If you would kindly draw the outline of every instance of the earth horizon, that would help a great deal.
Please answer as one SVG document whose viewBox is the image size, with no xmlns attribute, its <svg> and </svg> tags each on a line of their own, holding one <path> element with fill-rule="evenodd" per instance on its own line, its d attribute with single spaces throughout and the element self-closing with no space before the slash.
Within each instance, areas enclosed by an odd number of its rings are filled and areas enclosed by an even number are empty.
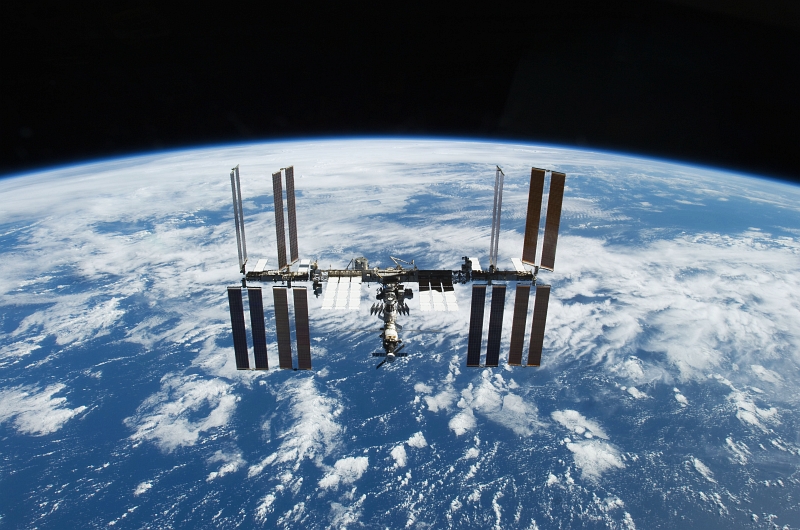
<svg viewBox="0 0 800 530">
<path fill-rule="evenodd" d="M 517 143 L 409 138 L 304 140 L 199 148 L 93 162 L 1 179 L 0 225 L 0 440 L 0 527 L 158 527 L 657 528 L 799 528 L 800 509 L 800 187 L 759 177 L 621 154 Z M 375 370 L 379 320 L 369 314 L 376 285 L 362 287 L 360 311 L 323 311 L 321 298 L 309 297 L 313 371 L 236 371 L 225 287 L 240 283 L 228 171 L 239 164 L 250 268 L 262 257 L 276 263 L 271 173 L 294 164 L 300 257 L 319 261 L 320 267 L 344 267 L 352 257 L 367 256 L 371 266 L 389 266 L 394 255 L 425 268 L 459 268 L 465 254 L 487 263 L 495 164 L 506 171 L 499 255 L 503 267 L 521 254 L 531 165 L 567 173 L 555 271 L 539 275 L 552 288 L 541 368 L 506 366 L 514 296 L 507 295 L 500 368 L 465 368 L 470 286 L 456 285 L 459 312 L 419 312 L 416 293 L 400 323 L 409 329 L 436 328 L 444 333 L 408 335 L 405 358 Z M 269 365 L 278 366 L 271 296 L 264 296 Z"/>
</svg>

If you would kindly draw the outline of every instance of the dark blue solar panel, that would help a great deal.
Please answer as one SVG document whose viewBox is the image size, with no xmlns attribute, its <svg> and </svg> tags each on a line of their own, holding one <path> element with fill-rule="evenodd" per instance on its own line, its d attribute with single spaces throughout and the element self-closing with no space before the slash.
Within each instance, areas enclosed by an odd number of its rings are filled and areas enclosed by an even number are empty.
<svg viewBox="0 0 800 530">
<path fill-rule="evenodd" d="M 550 290 L 550 285 L 536 286 L 535 300 L 532 323 L 528 361 L 528 366 L 540 366 L 541 358 Z"/>
<path fill-rule="evenodd" d="M 249 365 L 244 316 L 241 288 L 235 287 L 228 287 L 228 295 L 234 346 L 236 363 L 237 369 L 249 369 Z"/>
<path fill-rule="evenodd" d="M 541 208 L 545 175 L 545 171 L 537 168 L 531 168 L 531 174 L 525 232 L 523 244 L 522 261 L 529 264 L 533 265 L 535 262 L 541 213 Z"/>
<path fill-rule="evenodd" d="M 310 338 L 308 311 L 307 287 L 294 287 L 293 291 L 295 315 L 295 324 L 297 341 L 298 363 L 298 369 L 311 369 Z"/>
<path fill-rule="evenodd" d="M 520 365 L 521 361 L 527 315 L 530 290 L 530 285 L 518 285 L 516 289 L 516 293 L 510 343 L 508 365 Z"/>
<path fill-rule="evenodd" d="M 486 289 L 486 285 L 473 285 L 468 342 L 467 363 L 467 367 L 475 367 L 480 366 L 480 361 L 482 337 L 482 332 L 485 302 Z"/>
<path fill-rule="evenodd" d="M 273 287 L 273 291 L 277 338 L 279 359 L 279 366 L 283 369 L 289 369 L 293 368 L 292 363 L 290 328 L 288 312 L 288 304 L 287 289 L 284 287 Z"/>
<path fill-rule="evenodd" d="M 255 362 L 255 368 L 261 370 L 268 370 L 268 364 L 266 340 L 262 296 L 262 291 L 260 287 L 248 288 L 248 293 L 253 341 Z"/>
<path fill-rule="evenodd" d="M 554 270 L 554 264 L 561 213 L 565 182 L 565 174 L 556 172 L 552 172 L 546 219 L 541 265 L 542 268 Z"/>
<path fill-rule="evenodd" d="M 492 297 L 490 311 L 490 315 L 487 346 L 486 367 L 498 367 L 500 346 L 502 335 L 503 316 L 504 312 L 506 287 L 505 285 L 492 285 Z"/>
<path fill-rule="evenodd" d="M 281 178 L 281 172 L 279 171 L 272 175 L 273 183 L 274 205 L 278 258 L 278 264 L 279 268 L 284 268 L 287 264 L 284 220 L 283 197 Z"/>
</svg>

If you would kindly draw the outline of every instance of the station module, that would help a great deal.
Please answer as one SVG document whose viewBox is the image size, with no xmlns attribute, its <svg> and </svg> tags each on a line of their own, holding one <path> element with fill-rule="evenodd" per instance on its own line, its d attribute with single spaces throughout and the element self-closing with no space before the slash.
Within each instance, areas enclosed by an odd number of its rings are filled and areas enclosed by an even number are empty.
<svg viewBox="0 0 800 530">
<path fill-rule="evenodd" d="M 306 370 L 312 369 L 308 307 L 308 283 L 315 296 L 323 296 L 322 309 L 360 310 L 362 284 L 374 282 L 379 285 L 375 302 L 368 310 L 382 321 L 381 334 L 382 350 L 371 355 L 384 358 L 376 367 L 407 355 L 397 317 L 411 313 L 406 301 L 414 296 L 412 285 L 416 284 L 420 311 L 457 311 L 458 305 L 453 284 L 472 284 L 470 319 L 466 350 L 466 367 L 495 367 L 499 364 L 507 283 L 516 283 L 514 307 L 507 363 L 516 366 L 523 365 L 522 359 L 532 290 L 534 299 L 526 366 L 540 366 L 551 285 L 538 283 L 540 270 L 553 271 L 565 183 L 565 173 L 535 168 L 531 169 L 525 232 L 521 258 L 511 258 L 512 269 L 502 270 L 498 264 L 498 255 L 504 174 L 500 166 L 496 167 L 488 269 L 483 270 L 477 258 L 465 256 L 460 269 L 419 269 L 414 262 L 392 257 L 393 268 L 370 268 L 366 257 L 355 258 L 343 269 L 321 269 L 317 263 L 299 257 L 294 178 L 294 167 L 282 168 L 272 175 L 278 262 L 277 268 L 268 268 L 266 259 L 259 259 L 251 270 L 246 269 L 248 259 L 246 247 L 239 169 L 238 165 L 230 172 L 241 286 L 227 287 L 237 370 L 251 369 L 244 313 L 243 290 L 247 293 L 250 317 L 255 370 L 269 370 L 262 291 L 255 283 L 272 283 L 279 368 Z M 487 293 L 491 295 L 486 354 L 482 365 L 483 327 Z M 289 299 L 293 301 L 296 344 L 296 363 L 293 358 L 289 312 Z M 546 210 L 542 211 L 545 183 L 549 183 Z M 544 228 L 541 249 L 539 254 L 539 234 L 544 213 Z M 289 253 L 287 258 L 286 231 L 287 210 Z M 284 206 L 283 181 L 286 189 L 286 210 Z"/>
</svg>

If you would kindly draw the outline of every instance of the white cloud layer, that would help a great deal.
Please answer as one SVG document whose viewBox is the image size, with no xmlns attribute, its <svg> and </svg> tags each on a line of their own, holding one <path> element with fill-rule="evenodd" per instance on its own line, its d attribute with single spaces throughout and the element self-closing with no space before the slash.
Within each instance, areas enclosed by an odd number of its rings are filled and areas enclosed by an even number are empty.
<svg viewBox="0 0 800 530">
<path fill-rule="evenodd" d="M 735 415 L 743 424 L 757 428 L 764 432 L 768 430 L 764 423 L 771 423 L 775 424 L 780 423 L 777 407 L 761 408 L 756 405 L 750 393 L 741 390 L 734 386 L 732 382 L 716 373 L 713 378 L 731 389 L 732 392 L 727 396 L 727 400 L 735 407 Z"/>
<path fill-rule="evenodd" d="M 37 350 L 42 346 L 38 343 L 46 337 L 43 336 L 38 336 L 28 340 L 11 343 L 0 347 L 0 366 L 13 363 Z"/>
<path fill-rule="evenodd" d="M 456 394 L 452 388 L 448 388 L 435 395 L 424 397 L 429 410 L 432 412 L 436 412 L 447 409 L 452 405 L 456 398 Z"/>
<path fill-rule="evenodd" d="M 405 467 L 407 463 L 407 454 L 404 446 L 405 445 L 401 444 L 394 447 L 391 451 L 391 455 L 395 462 L 394 467 L 396 468 Z"/>
<path fill-rule="evenodd" d="M 17 329 L 13 332 L 14 336 L 25 335 L 33 330 L 46 335 L 55 335 L 57 344 L 64 345 L 81 342 L 108 334 L 110 329 L 122 316 L 124 312 L 119 306 L 120 299 L 115 297 L 102 301 L 94 301 L 95 293 L 90 292 L 75 296 L 62 298 L 55 306 L 38 311 L 23 319 Z"/>
<path fill-rule="evenodd" d="M 286 383 L 279 394 L 279 400 L 290 399 L 290 417 L 292 421 L 288 429 L 280 434 L 281 443 L 277 452 L 276 463 L 289 463 L 293 470 L 298 470 L 303 459 L 310 459 L 322 467 L 322 458 L 330 453 L 340 444 L 341 426 L 336 420 L 342 410 L 341 404 L 332 398 L 319 394 L 314 378 L 306 378 L 302 380 L 291 380 Z"/>
<path fill-rule="evenodd" d="M 243 458 L 241 453 L 237 451 L 232 453 L 224 452 L 218 449 L 212 457 L 208 459 L 208 464 L 223 463 L 218 470 L 210 472 L 205 481 L 210 482 L 215 479 L 237 471 L 246 463 Z"/>
<path fill-rule="evenodd" d="M 585 417 L 577 411 L 568 409 L 566 410 L 554 411 L 551 415 L 552 418 L 566 429 L 576 434 L 583 435 L 588 431 L 595 437 L 607 440 L 608 436 L 598 423 Z"/>
<path fill-rule="evenodd" d="M 368 457 L 346 457 L 337 461 L 332 468 L 319 482 L 320 487 L 326 489 L 336 489 L 341 484 L 351 484 L 362 477 L 368 468 L 369 464 Z"/>
<path fill-rule="evenodd" d="M 778 359 L 787 355 L 800 362 L 800 336 L 792 322 L 800 321 L 800 310 L 792 295 L 800 289 L 800 263 L 796 258 L 800 245 L 791 241 L 760 236 L 735 236 L 711 234 L 657 241 L 645 247 L 612 247 L 596 239 L 565 237 L 559 248 L 561 263 L 559 274 L 566 282 L 559 286 L 558 297 L 551 302 L 545 347 L 551 351 L 551 362 L 571 362 L 571 358 L 589 355 L 594 362 L 603 362 L 611 370 L 623 370 L 624 375 L 638 382 L 665 377 L 657 368 L 623 358 L 640 348 L 661 355 L 680 379 L 699 379 L 723 362 L 750 366 L 755 359 Z M 576 296 L 593 297 L 597 301 L 571 302 L 570 298 Z M 757 368 L 755 374 L 769 377 L 768 373 Z M 602 271 L 594 267 L 597 262 L 605 263 Z M 604 270 L 615 270 L 615 275 L 604 274 Z M 640 323 L 647 323 L 647 333 Z"/>
<path fill-rule="evenodd" d="M 151 489 L 153 485 L 151 481 L 147 481 L 139 483 L 134 491 L 134 496 L 139 496 L 145 493 Z"/>
<path fill-rule="evenodd" d="M 566 438 L 566 448 L 572 452 L 575 465 L 581 470 L 583 478 L 595 481 L 599 480 L 602 474 L 613 469 L 623 469 L 625 465 L 618 450 L 606 441 L 609 437 L 598 423 L 585 417 L 577 411 L 567 409 L 551 413 L 551 417 L 563 427 L 575 434 L 583 436 L 585 440 L 573 441 Z"/>
<path fill-rule="evenodd" d="M 703 462 L 696 458 L 692 458 L 692 463 L 695 470 L 707 480 L 712 483 L 718 482 L 713 478 L 713 474 L 711 471 Z"/>
<path fill-rule="evenodd" d="M 162 386 L 160 391 L 152 395 L 138 407 L 135 415 L 125 419 L 126 425 L 135 431 L 130 438 L 137 442 L 144 440 L 151 440 L 164 451 L 171 452 L 179 447 L 195 445 L 203 432 L 226 426 L 235 407 L 236 398 L 231 392 L 232 388 L 229 384 L 219 379 L 204 379 L 196 375 L 186 376 L 169 374 L 162 378 Z M 211 410 L 203 417 L 199 418 L 194 417 L 198 412 L 207 408 Z"/>
<path fill-rule="evenodd" d="M 21 434 L 44 435 L 52 433 L 60 429 L 71 419 L 85 410 L 86 406 L 71 408 L 66 407 L 67 397 L 53 397 L 65 388 L 64 384 L 58 383 L 50 385 L 43 389 L 31 386 L 21 387 L 16 387 L 0 390 L 0 424 L 10 420 L 15 429 Z"/>
<path fill-rule="evenodd" d="M 751 370 L 755 373 L 758 378 L 764 381 L 777 385 L 782 382 L 782 378 L 779 374 L 760 365 L 755 364 L 751 366 Z"/>
<path fill-rule="evenodd" d="M 594 480 L 599 479 L 604 472 L 614 469 L 621 469 L 625 467 L 618 450 L 608 443 L 598 440 L 584 440 L 576 442 L 568 442 L 566 446 L 573 454 L 574 461 L 576 466 L 581 469 L 582 477 L 587 479 Z"/>
<path fill-rule="evenodd" d="M 648 397 L 648 395 L 634 387 L 629 387 L 628 386 L 627 391 L 633 398 L 638 399 L 643 399 Z"/>
<path fill-rule="evenodd" d="M 422 432 L 421 431 L 414 434 L 410 437 L 406 443 L 411 447 L 420 448 L 426 447 L 428 444 Z"/>
<path fill-rule="evenodd" d="M 481 374 L 481 379 L 475 387 L 471 382 L 461 393 L 461 398 L 456 405 L 463 410 L 450 419 L 449 427 L 459 436 L 476 427 L 475 412 L 510 429 L 520 436 L 527 436 L 539 425 L 538 418 L 538 412 L 535 406 L 510 391 L 510 387 L 501 374 L 492 374 L 492 370 L 486 369 Z"/>
</svg>

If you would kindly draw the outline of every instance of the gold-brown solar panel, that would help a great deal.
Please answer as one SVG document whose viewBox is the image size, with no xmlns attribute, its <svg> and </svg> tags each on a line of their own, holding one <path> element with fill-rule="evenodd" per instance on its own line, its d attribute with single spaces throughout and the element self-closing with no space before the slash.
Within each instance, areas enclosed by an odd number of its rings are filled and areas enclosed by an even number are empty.
<svg viewBox="0 0 800 530">
<path fill-rule="evenodd" d="M 307 370 L 311 370 L 310 338 L 308 312 L 307 287 L 294 287 L 293 292 L 295 316 L 295 322 L 297 342 L 298 362 L 298 369 Z"/>
<path fill-rule="evenodd" d="M 281 172 L 279 171 L 272 175 L 274 200 L 275 220 L 278 257 L 278 265 L 280 269 L 287 265 L 284 220 L 284 214 L 282 193 Z"/>
<path fill-rule="evenodd" d="M 284 287 L 273 287 L 273 294 L 279 359 L 279 366 L 283 369 L 292 369 L 292 364 L 290 329 L 288 311 L 288 306 L 287 289 Z"/>
<path fill-rule="evenodd" d="M 238 370 L 249 369 L 249 365 L 244 315 L 241 288 L 237 287 L 228 287 L 229 308 L 230 312 L 235 355 L 236 365 Z"/>
<path fill-rule="evenodd" d="M 522 261 L 531 265 L 535 264 L 539 228 L 541 213 L 541 208 L 544 183 L 545 171 L 537 168 L 531 168 L 531 174 L 527 213 L 525 233 L 523 244 Z"/>
<path fill-rule="evenodd" d="M 492 298 L 490 308 L 490 315 L 487 344 L 486 367 L 494 367 L 498 366 L 499 360 L 500 346 L 502 334 L 503 318 L 505 303 L 506 286 L 498 284 L 492 286 Z"/>
<path fill-rule="evenodd" d="M 531 332 L 528 361 L 527 366 L 540 366 L 546 320 L 549 299 L 550 289 L 549 285 L 536 286 L 535 299 Z"/>
<path fill-rule="evenodd" d="M 541 267 L 553 271 L 561 214 L 565 182 L 565 173 L 552 172 L 550 189 L 546 219 L 542 254 Z"/>
<path fill-rule="evenodd" d="M 248 287 L 248 296 L 250 311 L 255 363 L 256 370 L 268 370 L 268 364 L 266 339 L 263 308 L 262 291 L 260 287 Z"/>
<path fill-rule="evenodd" d="M 486 290 L 486 285 L 473 285 L 472 290 L 472 297 L 468 340 L 467 367 L 475 367 L 480 366 L 480 360 L 484 311 Z"/>
<path fill-rule="evenodd" d="M 510 365 L 520 365 L 521 362 L 527 316 L 530 289 L 530 285 L 518 285 L 516 289 L 516 293 L 512 325 L 508 363 Z"/>
</svg>

